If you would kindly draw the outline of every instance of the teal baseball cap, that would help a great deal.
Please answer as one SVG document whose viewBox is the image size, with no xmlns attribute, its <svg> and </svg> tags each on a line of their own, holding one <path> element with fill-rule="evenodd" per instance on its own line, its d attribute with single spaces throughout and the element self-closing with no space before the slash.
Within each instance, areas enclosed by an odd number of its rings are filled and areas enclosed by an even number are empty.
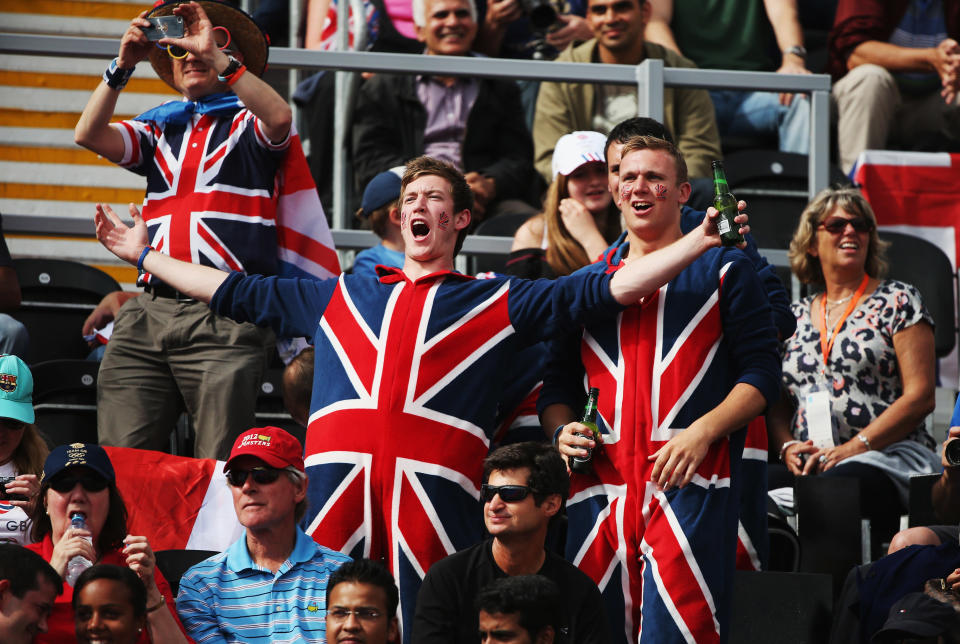
<svg viewBox="0 0 960 644">
<path fill-rule="evenodd" d="M 32 374 L 28 366 L 17 356 L 4 354 L 0 356 L 0 417 L 9 418 L 30 424 L 34 423 L 35 419 L 32 397 L 34 385 Z"/>
</svg>

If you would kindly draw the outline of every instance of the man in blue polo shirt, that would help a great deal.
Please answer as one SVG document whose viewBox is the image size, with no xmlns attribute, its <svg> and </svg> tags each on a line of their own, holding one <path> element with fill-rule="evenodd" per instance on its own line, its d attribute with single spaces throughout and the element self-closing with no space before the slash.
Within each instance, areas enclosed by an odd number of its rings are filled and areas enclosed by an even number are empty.
<svg viewBox="0 0 960 644">
<path fill-rule="evenodd" d="M 178 614 L 189 635 L 196 641 L 223 641 L 265 642 L 286 641 L 325 642 L 326 586 L 331 573 L 351 558 L 316 544 L 297 525 L 305 512 L 307 483 L 300 443 L 283 429 L 272 427 L 250 429 L 239 436 L 224 467 L 239 521 L 246 529 L 244 536 L 225 551 L 192 567 L 182 578 L 177 603 Z"/>
</svg>

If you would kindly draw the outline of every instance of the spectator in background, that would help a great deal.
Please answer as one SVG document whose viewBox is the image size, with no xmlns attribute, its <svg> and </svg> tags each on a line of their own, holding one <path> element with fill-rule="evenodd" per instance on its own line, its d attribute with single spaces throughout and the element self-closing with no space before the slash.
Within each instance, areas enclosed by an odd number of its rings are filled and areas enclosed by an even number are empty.
<svg viewBox="0 0 960 644">
<path fill-rule="evenodd" d="M 37 542 L 27 547 L 43 557 L 61 577 L 66 577 L 69 561 L 77 555 L 93 563 L 107 563 L 127 566 L 137 573 L 146 589 L 148 600 L 147 627 L 137 641 L 141 644 L 152 642 L 180 642 L 182 635 L 169 585 L 155 565 L 154 555 L 146 538 L 127 534 L 127 510 L 116 484 L 114 469 L 105 451 L 98 445 L 76 443 L 55 447 L 45 461 L 39 494 L 40 502 L 36 503 L 32 515 L 32 537 Z M 73 589 L 68 583 L 58 598 L 48 621 L 49 631 L 35 640 L 39 643 L 62 644 L 75 642 L 75 623 L 72 605 Z M 78 513 L 84 516 L 86 529 L 71 526 L 71 517 Z"/>
<path fill-rule="evenodd" d="M 0 481 L 3 487 L 3 494 L 0 498 L 0 542 L 11 542 L 23 545 L 31 542 L 31 514 L 40 487 L 39 478 L 43 472 L 43 465 L 48 453 L 47 446 L 34 425 L 35 417 L 32 400 L 33 384 L 32 374 L 26 364 L 16 356 L 2 355 L 0 359 Z"/>
<path fill-rule="evenodd" d="M 574 132 L 559 138 L 552 160 L 553 178 L 545 199 L 543 212 L 526 221 L 516 232 L 506 266 L 506 273 L 532 279 L 565 275 L 595 260 L 621 234 L 620 214 L 607 187 L 607 168 L 604 158 L 605 136 L 597 132 Z"/>
<path fill-rule="evenodd" d="M 78 644 L 86 644 L 108 642 L 112 644 L 135 644 L 147 625 L 147 602 L 146 591 L 141 581 L 131 569 L 110 564 L 99 564 L 86 569 L 76 580 L 72 602 L 75 620 L 75 628 Z M 186 644 L 187 640 L 181 635 L 176 641 Z"/>
<path fill-rule="evenodd" d="M 12 259 L 2 231 L 2 219 L 0 219 L 0 354 L 26 355 L 29 343 L 29 335 L 25 326 L 8 314 L 19 308 L 21 301 L 21 294 L 20 287 L 16 272 L 12 265 Z"/>
<path fill-rule="evenodd" d="M 658 0 L 648 0 L 653 10 L 645 34 L 646 38 L 689 58 L 700 68 L 747 71 L 775 71 L 779 73 L 808 74 L 802 28 L 797 15 L 797 0 Z M 715 89 L 710 91 L 720 136 L 778 137 L 780 151 L 807 154 L 809 150 L 809 101 L 806 96 L 783 93 Z"/>
<path fill-rule="evenodd" d="M 354 114 L 353 153 L 357 185 L 365 186 L 379 173 L 423 154 L 449 162 L 464 173 L 474 197 L 473 225 L 501 212 L 535 212 L 524 200 L 539 197 L 539 187 L 533 179 L 531 139 L 522 116 L 518 88 L 513 81 L 480 78 L 377 74 L 361 85 Z M 419 40 L 424 43 L 426 55 L 468 56 L 477 30 L 474 0 L 415 0 L 414 15 Z"/>
<path fill-rule="evenodd" d="M 552 179 L 551 160 L 555 145 L 562 135 L 579 130 L 592 130 L 607 134 L 618 123 L 637 114 L 636 86 L 564 82 L 541 84 L 533 131 L 536 168 L 546 180 Z M 693 62 L 657 44 L 644 40 L 644 31 L 651 15 L 651 4 L 646 0 L 588 0 L 587 18 L 595 38 L 561 53 L 557 60 L 571 62 L 594 62 L 637 65 L 647 58 L 663 59 L 667 67 L 696 67 Z M 713 106 L 707 91 L 664 87 L 665 124 L 687 161 L 690 175 L 694 177 L 712 177 L 710 161 L 721 158 L 720 142 Z"/>
<path fill-rule="evenodd" d="M 492 538 L 438 561 L 428 570 L 418 597 L 413 629 L 413 644 L 471 644 L 476 641 L 477 628 L 475 602 L 482 589 L 494 580 L 520 575 L 540 575 L 554 582 L 565 591 L 555 604 L 558 613 L 552 625 L 557 641 L 573 644 L 608 644 L 605 613 L 597 587 L 587 576 L 561 557 L 544 549 L 548 526 L 561 511 L 569 491 L 570 481 L 563 460 L 553 447 L 546 443 L 524 442 L 498 448 L 485 459 L 482 491 L 484 524 Z"/>
<path fill-rule="evenodd" d="M 385 644 L 399 641 L 397 610 L 399 602 L 399 591 L 390 573 L 381 563 L 367 559 L 344 563 L 330 577 L 326 593 L 327 617 L 327 641 L 332 643 L 345 642 L 362 642 L 366 644 Z"/>
<path fill-rule="evenodd" d="M 230 487 L 238 520 L 245 529 L 244 535 L 225 551 L 193 566 L 182 576 L 177 601 L 177 609 L 190 637 L 197 641 L 218 640 L 271 643 L 279 639 L 316 642 L 325 640 L 325 608 L 326 588 L 330 574 L 350 557 L 318 545 L 297 526 L 306 511 L 307 480 L 300 442 L 276 426 L 248 429 L 238 437 L 223 469 Z"/>
<path fill-rule="evenodd" d="M 290 145 L 291 111 L 285 100 L 260 79 L 269 52 L 264 35 L 245 13 L 222 2 L 178 4 L 171 2 L 152 9 L 151 15 L 178 14 L 185 20 L 186 37 L 169 42 L 170 50 L 159 48 L 141 30 L 149 24 L 143 14 L 133 19 L 121 40 L 119 53 L 90 98 L 74 131 L 77 143 L 147 178 L 144 218 L 148 221 L 151 247 L 189 261 L 231 269 L 271 274 L 278 272 L 278 178 Z M 238 324 L 212 314 L 207 307 L 144 273 L 138 279 L 148 293 L 126 302 L 119 311 L 98 377 L 98 434 L 103 444 L 164 450 L 179 413 L 185 408 L 196 426 L 196 457 L 224 458 L 238 428 L 254 425 L 256 393 L 274 337 L 271 331 L 248 324 Z M 110 123 L 121 92 L 136 65 L 149 57 L 156 73 L 187 100 L 164 104 L 132 120 Z M 210 8 L 216 28 L 202 7 Z"/>
<path fill-rule="evenodd" d="M 374 274 L 375 266 L 382 265 L 400 268 L 404 261 L 404 243 L 400 228 L 400 214 L 398 201 L 400 194 L 400 188 L 404 167 L 398 166 L 377 175 L 368 183 L 364 191 L 361 206 L 357 213 L 358 218 L 381 239 L 381 244 L 357 253 L 352 272 L 364 271 Z"/>
<path fill-rule="evenodd" d="M 865 149 L 956 150 L 960 144 L 960 43 L 960 0 L 933 2 L 922 0 L 839 0 L 829 43 L 828 70 L 834 79 L 832 94 L 838 109 L 838 143 L 841 167 L 846 174 L 851 172 L 859 156 Z"/>
<path fill-rule="evenodd" d="M 62 592 L 62 581 L 54 569 L 40 556 L 17 545 L 0 543 L 0 642 L 7 644 L 30 644 L 38 633 L 47 633 L 47 620 L 52 610 L 56 596 Z"/>
<path fill-rule="evenodd" d="M 314 347 L 306 347 L 292 359 L 290 363 L 285 367 L 282 380 L 282 395 L 284 406 L 294 421 L 306 428 L 309 418 L 309 410 L 314 374 Z"/>
<path fill-rule="evenodd" d="M 779 453 L 781 463 L 770 467 L 770 488 L 793 487 L 795 476 L 852 477 L 859 479 L 861 513 L 871 520 L 874 548 L 896 534 L 900 515 L 906 512 L 910 475 L 935 472 L 939 466 L 934 441 L 923 421 L 935 407 L 935 365 L 933 321 L 914 285 L 881 278 L 886 269 L 885 251 L 887 244 L 878 237 L 873 209 L 858 190 L 827 188 L 805 207 L 790 245 L 789 257 L 794 274 L 803 283 L 824 287 L 824 292 L 808 296 L 792 305 L 798 328 L 783 344 L 782 395 L 767 413 L 772 453 Z"/>
<path fill-rule="evenodd" d="M 509 643 L 514 644 L 550 644 L 561 641 L 557 637 L 561 620 L 559 608 L 562 602 L 562 592 L 555 582 L 539 575 L 522 575 L 495 580 L 479 592 L 476 603 L 481 644 Z"/>
</svg>

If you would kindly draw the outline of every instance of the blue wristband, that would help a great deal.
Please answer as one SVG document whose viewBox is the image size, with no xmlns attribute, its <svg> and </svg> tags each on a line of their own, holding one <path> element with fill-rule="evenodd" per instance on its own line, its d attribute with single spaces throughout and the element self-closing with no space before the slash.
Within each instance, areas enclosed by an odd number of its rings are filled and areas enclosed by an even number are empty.
<svg viewBox="0 0 960 644">
<path fill-rule="evenodd" d="M 138 260 L 137 265 L 138 272 L 143 273 L 144 271 L 143 267 L 143 263 L 146 257 L 149 252 L 155 250 L 152 246 L 148 245 L 143 248 Z"/>
<path fill-rule="evenodd" d="M 118 58 L 115 58 L 110 64 L 104 73 L 103 78 L 104 82 L 111 88 L 118 91 L 123 89 L 134 72 L 134 68 L 128 69 L 119 68 L 118 63 Z"/>
<path fill-rule="evenodd" d="M 560 424 L 555 431 L 553 437 L 553 445 L 558 447 L 558 439 L 563 430 L 565 426 L 564 424 Z"/>
</svg>

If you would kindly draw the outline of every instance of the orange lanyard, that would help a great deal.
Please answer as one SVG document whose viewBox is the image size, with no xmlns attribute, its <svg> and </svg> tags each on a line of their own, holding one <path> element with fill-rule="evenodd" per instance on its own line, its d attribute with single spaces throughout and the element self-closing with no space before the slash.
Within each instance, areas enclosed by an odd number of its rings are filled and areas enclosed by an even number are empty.
<svg viewBox="0 0 960 644">
<path fill-rule="evenodd" d="M 821 303 L 820 338 L 821 350 L 825 369 L 829 368 L 828 362 L 830 353 L 839 332 L 846 319 L 855 308 L 859 300 L 865 292 L 870 276 L 865 274 L 863 279 L 843 314 L 836 324 L 832 334 L 827 339 L 826 318 L 826 292 L 823 294 Z"/>
</svg>

